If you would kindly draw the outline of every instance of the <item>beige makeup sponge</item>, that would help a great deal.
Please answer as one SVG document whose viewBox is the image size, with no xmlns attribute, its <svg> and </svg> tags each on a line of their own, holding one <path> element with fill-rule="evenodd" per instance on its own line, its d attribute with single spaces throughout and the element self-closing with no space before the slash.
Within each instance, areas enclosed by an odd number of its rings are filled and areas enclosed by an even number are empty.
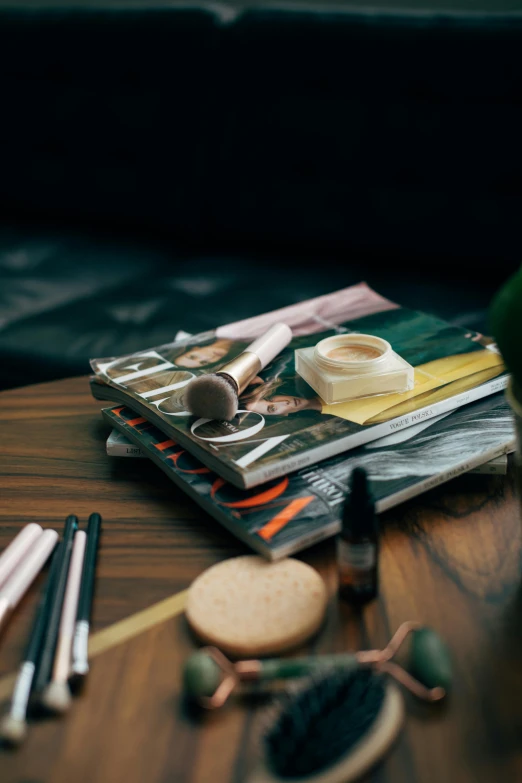
<svg viewBox="0 0 522 783">
<path fill-rule="evenodd" d="M 317 631 L 322 623 L 327 605 L 327 593 L 322 577 L 310 566 L 292 558 L 272 563 L 258 556 L 242 556 L 224 561 L 212 567 L 199 576 L 189 588 L 186 611 L 188 621 L 195 634 L 205 643 L 215 645 L 230 656 L 246 658 L 273 655 L 303 643 Z"/>
</svg>

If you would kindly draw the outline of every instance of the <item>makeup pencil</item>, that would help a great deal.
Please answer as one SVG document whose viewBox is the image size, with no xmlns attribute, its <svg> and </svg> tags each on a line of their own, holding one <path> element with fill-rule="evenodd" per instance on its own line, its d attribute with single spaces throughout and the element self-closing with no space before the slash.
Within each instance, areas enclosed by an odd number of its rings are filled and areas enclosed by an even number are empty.
<svg viewBox="0 0 522 783">
<path fill-rule="evenodd" d="M 56 575 L 58 560 L 58 553 L 55 549 L 47 578 L 33 621 L 24 656 L 17 678 L 12 695 L 10 709 L 0 725 L 0 736 L 6 741 L 14 745 L 21 743 L 26 736 L 27 728 L 26 718 L 29 701 L 36 665 L 41 648 L 49 613 L 49 607 L 53 592 L 53 581 Z"/>
<path fill-rule="evenodd" d="M 78 531 L 74 537 L 74 541 L 61 617 L 51 680 L 43 692 L 41 698 L 42 703 L 49 711 L 62 713 L 67 710 L 71 701 L 71 696 L 68 681 L 70 671 L 72 647 L 78 603 L 87 535 L 84 531 Z"/>
<path fill-rule="evenodd" d="M 46 530 L 34 543 L 22 561 L 4 584 L 0 590 L 0 627 L 21 599 L 49 557 L 55 547 L 58 536 L 57 532 L 53 530 Z"/>
<path fill-rule="evenodd" d="M 22 529 L 10 543 L 6 548 L 0 557 L 0 587 L 4 584 L 9 576 L 27 553 L 34 542 L 43 532 L 41 526 L 35 523 L 30 523 L 22 528 Z"/>
<path fill-rule="evenodd" d="M 92 513 L 89 518 L 87 533 L 87 541 L 76 623 L 75 635 L 73 645 L 72 674 L 76 677 L 80 678 L 85 676 L 89 671 L 88 654 L 88 646 L 89 626 L 92 604 L 98 547 L 102 518 L 98 513 Z"/>
<path fill-rule="evenodd" d="M 67 580 L 74 536 L 78 527 L 78 520 L 76 516 L 72 515 L 66 518 L 63 537 L 57 554 L 58 562 L 56 569 L 56 576 L 52 590 L 52 598 L 50 603 L 48 623 L 45 632 L 42 648 L 35 675 L 35 684 L 34 689 L 37 693 L 41 693 L 49 682 L 52 671 L 60 621 Z"/>
</svg>

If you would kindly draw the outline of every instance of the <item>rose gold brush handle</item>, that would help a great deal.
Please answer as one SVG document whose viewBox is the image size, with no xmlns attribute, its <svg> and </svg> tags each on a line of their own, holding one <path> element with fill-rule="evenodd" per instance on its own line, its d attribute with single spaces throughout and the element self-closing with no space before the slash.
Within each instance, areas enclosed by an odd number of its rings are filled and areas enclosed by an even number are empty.
<svg viewBox="0 0 522 783">
<path fill-rule="evenodd" d="M 218 374 L 226 376 L 232 380 L 236 386 L 238 394 L 241 394 L 254 377 L 288 345 L 292 338 L 292 331 L 285 323 L 274 324 L 265 334 L 264 334 L 249 345 L 240 355 L 233 359 L 220 369 Z"/>
</svg>

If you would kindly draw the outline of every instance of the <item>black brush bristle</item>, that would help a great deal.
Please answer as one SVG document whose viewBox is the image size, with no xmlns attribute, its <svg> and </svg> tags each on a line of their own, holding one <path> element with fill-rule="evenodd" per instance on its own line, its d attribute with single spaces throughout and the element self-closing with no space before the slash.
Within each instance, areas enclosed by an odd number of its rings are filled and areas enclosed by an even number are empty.
<svg viewBox="0 0 522 783">
<path fill-rule="evenodd" d="M 334 764 L 352 748 L 367 732 L 378 716 L 385 697 L 385 685 L 382 677 L 367 669 L 346 672 L 332 671 L 314 679 L 294 696 L 290 696 L 271 729 L 265 737 L 265 744 L 268 760 L 274 772 L 283 778 L 295 778 L 317 773 Z"/>
</svg>

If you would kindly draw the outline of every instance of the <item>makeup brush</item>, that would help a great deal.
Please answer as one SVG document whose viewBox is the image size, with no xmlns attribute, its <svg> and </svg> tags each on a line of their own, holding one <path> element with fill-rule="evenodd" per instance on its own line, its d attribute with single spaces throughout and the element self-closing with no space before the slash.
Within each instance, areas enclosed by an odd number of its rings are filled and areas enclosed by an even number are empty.
<svg viewBox="0 0 522 783">
<path fill-rule="evenodd" d="M 263 336 L 258 338 L 245 349 L 245 351 L 222 367 L 217 373 L 200 375 L 187 385 L 184 400 L 187 409 L 195 416 L 212 420 L 232 420 L 237 413 L 239 396 L 259 372 L 287 346 L 292 338 L 291 329 L 283 323 L 273 325 Z"/>
<path fill-rule="evenodd" d="M 75 535 L 61 617 L 55 656 L 51 680 L 43 692 L 41 698 L 41 702 L 49 711 L 63 713 L 70 707 L 71 695 L 68 683 L 76 615 L 78 603 L 87 536 L 84 531 L 78 531 Z"/>
<path fill-rule="evenodd" d="M 102 519 L 99 514 L 94 513 L 89 516 L 87 535 L 87 541 L 78 607 L 73 645 L 72 665 L 71 672 L 74 677 L 81 678 L 87 674 L 89 669 L 88 656 L 88 647 L 89 625 L 94 589 L 94 583 L 99 537 Z"/>
<path fill-rule="evenodd" d="M 48 684 L 52 671 L 59 627 L 72 549 L 73 539 L 78 527 L 78 520 L 76 516 L 71 515 L 66 518 L 63 536 L 57 555 L 58 560 L 49 611 L 49 617 L 45 633 L 40 657 L 37 666 L 34 682 L 34 690 L 40 694 Z"/>
<path fill-rule="evenodd" d="M 34 542 L 43 532 L 41 526 L 35 523 L 30 523 L 22 528 L 22 529 L 10 543 L 6 548 L 0 557 L 0 587 L 4 584 L 7 579 L 24 557 Z"/>
<path fill-rule="evenodd" d="M 58 536 L 57 532 L 53 530 L 46 530 L 36 540 L 22 561 L 4 584 L 0 590 L 0 627 L 5 621 L 10 612 L 14 609 L 40 571 L 55 547 Z"/>
<path fill-rule="evenodd" d="M 26 736 L 27 728 L 26 718 L 30 695 L 37 661 L 41 648 L 49 613 L 49 607 L 53 590 L 53 581 L 56 575 L 56 568 L 58 561 L 57 552 L 55 549 L 45 585 L 35 614 L 24 657 L 17 678 L 12 695 L 10 709 L 0 725 L 0 737 L 12 745 L 19 745 Z"/>
</svg>

